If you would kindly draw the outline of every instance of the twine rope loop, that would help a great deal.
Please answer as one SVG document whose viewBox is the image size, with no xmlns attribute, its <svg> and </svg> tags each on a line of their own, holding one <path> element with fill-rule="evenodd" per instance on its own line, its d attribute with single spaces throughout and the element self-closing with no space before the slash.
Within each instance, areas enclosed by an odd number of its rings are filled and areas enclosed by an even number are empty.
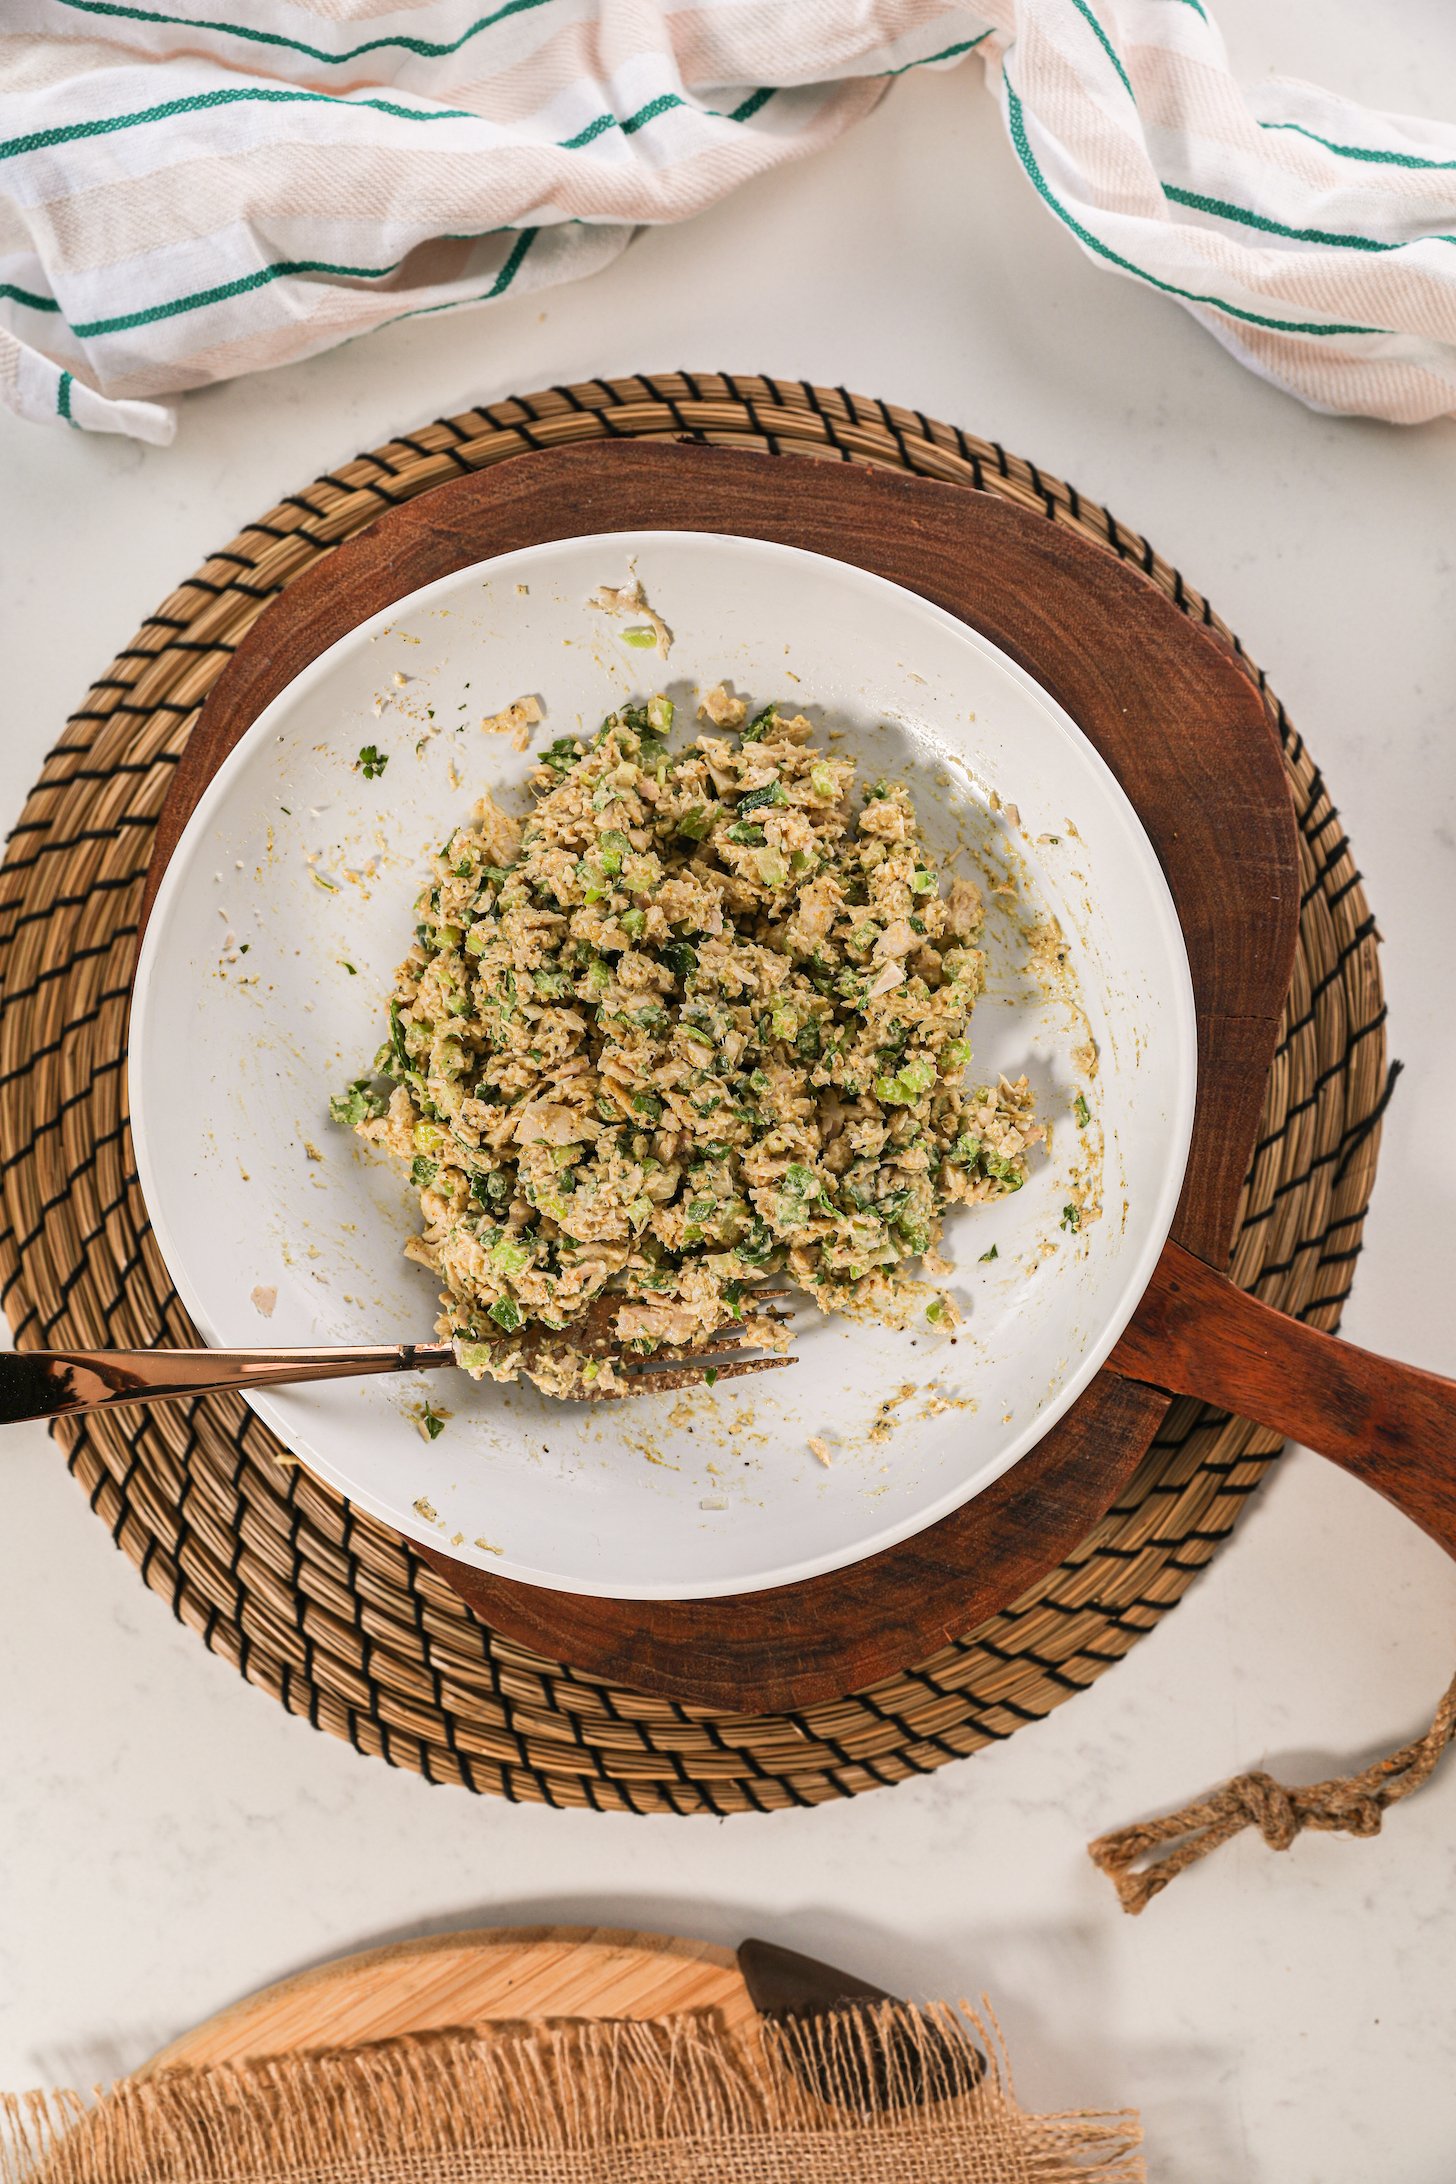
<svg viewBox="0 0 1456 2184">
<path fill-rule="evenodd" d="M 1287 1850 L 1305 1829 L 1369 1838 L 1380 1833 L 1385 1810 L 1425 1785 L 1456 1734 L 1456 1681 L 1453 1677 L 1425 1734 L 1356 1774 L 1289 1788 L 1261 1770 L 1240 1773 L 1207 1797 L 1161 1817 L 1110 1831 L 1088 1846 L 1093 1863 L 1111 1879 L 1125 1911 L 1136 1916 L 1182 1872 L 1252 1825 L 1272 1851 Z"/>
</svg>

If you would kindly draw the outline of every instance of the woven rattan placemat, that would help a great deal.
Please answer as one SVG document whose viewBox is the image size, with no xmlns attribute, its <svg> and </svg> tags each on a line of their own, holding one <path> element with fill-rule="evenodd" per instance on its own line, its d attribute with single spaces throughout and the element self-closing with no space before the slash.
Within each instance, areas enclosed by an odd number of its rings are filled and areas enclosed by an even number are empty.
<svg viewBox="0 0 1456 2184">
<path fill-rule="evenodd" d="M 220 1656 L 296 1715 L 424 1777 L 520 1799 L 615 1810 L 725 1813 L 814 1803 L 895 1782 L 1005 1738 L 1092 1683 L 1171 1607 L 1228 1534 L 1274 1453 L 1270 1435 L 1179 1401 L 1128 1491 L 1075 1554 L 1008 1609 L 910 1671 L 795 1716 L 724 1716 L 605 1686 L 493 1635 L 399 1540 L 309 1479 L 237 1397 L 58 1427 L 72 1473 L 147 1583 Z M 916 412 L 797 382 L 676 374 L 562 388 L 444 419 L 343 466 L 267 511 L 172 592 L 86 695 L 28 800 L 0 877 L 0 1138 L 2 1294 L 18 1343 L 91 1346 L 195 1341 L 148 1230 L 125 1121 L 124 1039 L 140 897 L 157 816 L 198 708 L 229 654 L 276 591 L 388 507 L 481 466 L 585 439 L 680 436 L 889 465 L 1013 501 L 1135 563 L 1192 617 L 1232 635 L 1149 544 L 1033 464 Z M 1373 1177 L 1385 1087 L 1384 1018 L 1373 921 L 1339 820 L 1316 766 L 1257 669 L 1248 666 L 1281 733 L 1300 828 L 1303 890 L 1299 953 L 1232 1264 L 1236 1279 L 1285 1311 L 1332 1328 L 1348 1290 Z"/>
</svg>

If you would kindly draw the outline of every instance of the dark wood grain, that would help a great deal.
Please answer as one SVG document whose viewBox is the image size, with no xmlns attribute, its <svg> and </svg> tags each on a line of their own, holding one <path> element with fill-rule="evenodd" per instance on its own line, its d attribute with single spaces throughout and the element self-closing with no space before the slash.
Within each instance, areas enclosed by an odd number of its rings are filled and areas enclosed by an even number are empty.
<svg viewBox="0 0 1456 2184">
<path fill-rule="evenodd" d="M 1138 571 L 1046 520 L 980 494 L 875 469 L 705 447 L 631 443 L 530 454 L 444 486 L 395 511 L 302 576 L 265 612 L 217 682 L 185 753 L 160 823 L 146 904 L 207 780 L 265 705 L 332 641 L 425 583 L 493 555 L 563 537 L 649 527 L 754 535 L 819 552 L 889 577 L 961 617 L 1031 671 L 1084 729 L 1127 790 L 1162 861 L 1184 925 L 1197 1003 L 1201 1079 L 1192 1150 L 1173 1235 L 1217 1267 L 1225 1264 L 1298 937 L 1298 873 L 1293 814 L 1281 756 L 1258 694 L 1230 651 L 1190 620 Z M 868 1683 L 928 1653 L 1013 1599 L 1082 1539 L 1136 1469 L 1166 1408 L 1166 1396 L 1105 1371 L 1028 1457 L 964 1508 L 900 1547 L 808 1584 L 702 1603 L 623 1603 L 524 1588 L 431 1553 L 426 1557 L 491 1625 L 587 1672 L 710 1706 L 762 1711 L 812 1703 Z"/>
<path fill-rule="evenodd" d="M 1187 1393 L 1268 1426 L 1340 1465 L 1387 1498 L 1449 1552 L 1456 1556 L 1456 1381 L 1370 1353 L 1265 1305 L 1175 1243 L 1168 1243 L 1134 1320 L 1113 1351 L 1111 1369 L 1175 1393 Z"/>
</svg>

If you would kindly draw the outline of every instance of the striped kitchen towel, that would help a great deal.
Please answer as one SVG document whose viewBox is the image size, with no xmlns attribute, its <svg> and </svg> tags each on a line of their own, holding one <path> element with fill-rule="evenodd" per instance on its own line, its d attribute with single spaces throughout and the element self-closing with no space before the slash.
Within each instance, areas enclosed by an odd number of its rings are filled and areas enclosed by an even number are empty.
<svg viewBox="0 0 1456 2184">
<path fill-rule="evenodd" d="M 26 417 L 167 441 L 179 391 L 310 355 L 389 321 L 539 289 L 602 267 L 641 225 L 687 218 L 751 177 L 829 144 L 909 71 L 981 59 L 1023 174 L 1049 213 L 1097 263 L 1180 301 L 1246 364 L 1315 407 L 1411 423 L 1456 412 L 1456 126 L 1376 113 L 1297 82 L 1240 90 L 1202 0 L 487 0 L 0 0 L 0 399 Z"/>
</svg>

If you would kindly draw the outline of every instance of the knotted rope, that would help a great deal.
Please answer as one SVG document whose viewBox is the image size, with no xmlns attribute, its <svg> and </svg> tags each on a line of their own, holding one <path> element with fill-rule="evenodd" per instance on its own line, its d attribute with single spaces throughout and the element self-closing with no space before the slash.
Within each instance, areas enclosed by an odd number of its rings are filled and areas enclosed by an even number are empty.
<svg viewBox="0 0 1456 2184">
<path fill-rule="evenodd" d="M 1089 1844 L 1089 1857 L 1112 1880 L 1124 1910 L 1135 1916 L 1180 1873 L 1250 1826 L 1256 1827 L 1271 1850 L 1287 1850 L 1305 1828 L 1369 1837 L 1380 1832 L 1384 1810 L 1424 1786 L 1456 1732 L 1456 1682 L 1454 1678 L 1442 1699 L 1430 1728 L 1419 1738 L 1356 1774 L 1289 1789 L 1259 1769 L 1235 1776 L 1207 1798 L 1158 1818 L 1112 1831 Z"/>
</svg>

